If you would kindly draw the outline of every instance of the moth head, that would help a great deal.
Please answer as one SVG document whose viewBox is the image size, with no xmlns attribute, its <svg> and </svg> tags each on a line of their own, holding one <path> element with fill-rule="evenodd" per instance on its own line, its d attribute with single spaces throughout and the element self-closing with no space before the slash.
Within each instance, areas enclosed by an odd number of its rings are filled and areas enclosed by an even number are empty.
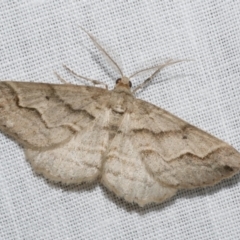
<svg viewBox="0 0 240 240">
<path fill-rule="evenodd" d="M 116 80 L 116 84 L 115 88 L 120 87 L 126 88 L 126 89 L 130 90 L 132 86 L 132 82 L 130 81 L 128 77 L 122 76 L 124 77 L 119 78 Z"/>
</svg>

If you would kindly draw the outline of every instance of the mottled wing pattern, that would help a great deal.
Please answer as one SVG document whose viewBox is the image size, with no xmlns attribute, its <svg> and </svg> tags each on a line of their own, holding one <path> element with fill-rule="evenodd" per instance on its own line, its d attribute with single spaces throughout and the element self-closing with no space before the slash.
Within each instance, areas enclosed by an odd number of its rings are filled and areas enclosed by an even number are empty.
<svg viewBox="0 0 240 240">
<path fill-rule="evenodd" d="M 106 149 L 108 138 L 108 131 L 103 129 L 108 123 L 106 104 L 110 96 L 109 91 L 104 89 L 84 86 L 68 85 L 60 85 L 36 83 L 8 82 L 0 82 L 0 129 L 13 137 L 24 146 L 27 157 L 37 172 L 41 173 L 49 179 L 66 183 L 77 183 L 94 180 L 98 176 L 101 163 L 102 154 Z"/>
<path fill-rule="evenodd" d="M 134 132 L 133 139 L 133 145 L 137 148 L 143 162 L 149 174 L 153 175 L 156 180 L 166 186 L 173 187 L 178 189 L 199 187 L 212 185 L 237 173 L 240 169 L 240 155 L 233 147 L 211 135 L 193 126 L 164 110 L 142 100 L 136 99 L 133 113 L 130 117 L 130 123 L 129 130 Z"/>
<path fill-rule="evenodd" d="M 240 168 L 240 155 L 236 150 L 226 143 L 176 117 L 168 112 L 142 100 L 134 99 L 133 104 L 133 109 L 131 113 L 126 113 L 122 122 L 110 146 L 103 169 L 102 183 L 119 196 L 130 202 L 135 202 L 142 206 L 148 203 L 154 202 L 159 203 L 164 201 L 174 195 L 178 189 L 193 188 L 212 185 L 223 179 L 231 176 L 238 172 Z"/>
<path fill-rule="evenodd" d="M 170 187 L 163 184 L 156 180 L 154 175 L 146 169 L 146 164 L 142 160 L 141 155 L 138 148 L 134 144 L 134 134 L 122 133 L 118 132 L 112 142 L 107 155 L 104 163 L 101 182 L 110 190 L 120 197 L 124 198 L 127 202 L 135 202 L 142 206 L 151 202 L 160 203 L 174 195 L 177 191 L 174 187 Z"/>
<path fill-rule="evenodd" d="M 174 195 L 178 189 L 193 188 L 212 185 L 223 179 L 232 176 L 240 170 L 240 155 L 236 150 L 226 143 L 172 115 L 166 111 L 144 101 L 134 98 L 131 93 L 122 89 L 120 85 L 113 91 L 92 87 L 69 85 L 63 85 L 9 82 L 0 82 L 0 130 L 12 136 L 24 146 L 27 158 L 31 163 L 35 170 L 51 180 L 67 183 L 80 183 L 84 181 L 94 181 L 98 176 L 106 187 L 129 202 L 136 202 L 141 206 L 153 202 L 160 203 Z"/>
</svg>

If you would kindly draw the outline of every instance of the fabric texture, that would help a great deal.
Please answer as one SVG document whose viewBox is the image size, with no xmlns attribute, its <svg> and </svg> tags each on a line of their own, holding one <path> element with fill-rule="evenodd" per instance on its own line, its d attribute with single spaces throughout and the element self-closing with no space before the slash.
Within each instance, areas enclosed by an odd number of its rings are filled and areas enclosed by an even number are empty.
<svg viewBox="0 0 240 240">
<path fill-rule="evenodd" d="M 127 77 L 138 70 L 161 63 L 169 59 L 183 59 L 190 60 L 166 68 L 145 88 L 138 92 L 136 96 L 165 109 L 181 118 L 227 142 L 240 151 L 240 83 L 239 79 L 240 71 L 239 63 L 240 55 L 240 3 L 236 1 L 83 1 L 38 1 L 0 1 L 0 80 L 30 81 L 52 83 L 60 83 L 53 71 L 58 72 L 68 83 L 81 84 L 89 84 L 75 78 L 65 71 L 61 65 L 65 64 L 81 75 L 107 83 L 111 90 L 119 75 L 81 29 L 79 25 L 95 36 L 121 66 Z M 151 205 L 141 208 L 134 204 L 130 204 L 118 198 L 101 185 L 97 183 L 74 186 L 64 186 L 52 183 L 34 173 L 21 147 L 5 135 L 0 134 L 0 239 L 157 239 L 240 239 L 240 174 L 211 187 L 187 191 L 181 191 L 168 202 L 158 205 Z M 145 75 L 132 80 L 134 87 L 144 80 Z"/>
</svg>

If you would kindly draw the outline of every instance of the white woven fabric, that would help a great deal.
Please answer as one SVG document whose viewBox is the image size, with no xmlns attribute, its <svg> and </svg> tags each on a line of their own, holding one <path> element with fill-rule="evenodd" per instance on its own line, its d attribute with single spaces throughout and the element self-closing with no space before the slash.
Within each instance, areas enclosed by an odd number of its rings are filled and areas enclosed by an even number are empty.
<svg viewBox="0 0 240 240">
<path fill-rule="evenodd" d="M 129 75 L 139 69 L 160 63 L 167 59 L 194 59 L 194 60 L 169 67 L 156 77 L 153 83 L 136 95 L 138 97 L 162 107 L 178 116 L 224 140 L 240 151 L 240 66 L 240 2 L 232 1 L 135 1 L 0 1 L 0 80 L 33 81 L 59 83 L 53 73 L 57 70 L 68 82 L 82 84 L 64 71 L 62 65 L 64 63 L 82 75 L 108 83 L 111 89 L 118 76 L 86 35 L 78 26 L 79 24 L 96 36 L 116 58 L 121 60 L 125 74 Z M 209 188 L 181 192 L 171 200 L 161 205 L 151 205 L 144 208 L 129 204 L 118 198 L 101 186 L 97 184 L 66 187 L 48 182 L 34 173 L 25 158 L 22 148 L 1 133 L 0 138 L 0 239 L 168 239 L 240 239 L 240 175 Z"/>
</svg>

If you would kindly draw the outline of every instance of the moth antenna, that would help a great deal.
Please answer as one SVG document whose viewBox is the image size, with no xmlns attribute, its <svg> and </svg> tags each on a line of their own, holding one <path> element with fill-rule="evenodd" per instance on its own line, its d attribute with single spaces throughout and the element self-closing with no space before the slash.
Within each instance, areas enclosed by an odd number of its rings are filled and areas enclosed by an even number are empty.
<svg viewBox="0 0 240 240">
<path fill-rule="evenodd" d="M 141 84 L 136 87 L 133 91 L 134 94 L 137 90 L 138 90 L 142 88 L 155 77 L 156 73 L 157 75 L 164 67 L 180 62 L 185 61 L 187 60 L 178 60 L 174 61 L 171 59 L 169 60 L 164 64 L 159 65 L 161 66 L 157 66 L 155 67 L 149 68 L 139 71 L 131 76 L 131 77 L 143 71 L 145 71 L 153 69 L 157 67 L 159 68 L 148 78 Z"/>
<path fill-rule="evenodd" d="M 98 49 L 103 52 L 108 59 L 112 62 L 117 69 L 123 78 L 123 73 L 121 69 L 116 62 L 107 52 L 97 41 L 93 35 L 92 35 L 88 32 L 82 27 L 79 24 L 79 26 L 89 37 Z"/>
</svg>

